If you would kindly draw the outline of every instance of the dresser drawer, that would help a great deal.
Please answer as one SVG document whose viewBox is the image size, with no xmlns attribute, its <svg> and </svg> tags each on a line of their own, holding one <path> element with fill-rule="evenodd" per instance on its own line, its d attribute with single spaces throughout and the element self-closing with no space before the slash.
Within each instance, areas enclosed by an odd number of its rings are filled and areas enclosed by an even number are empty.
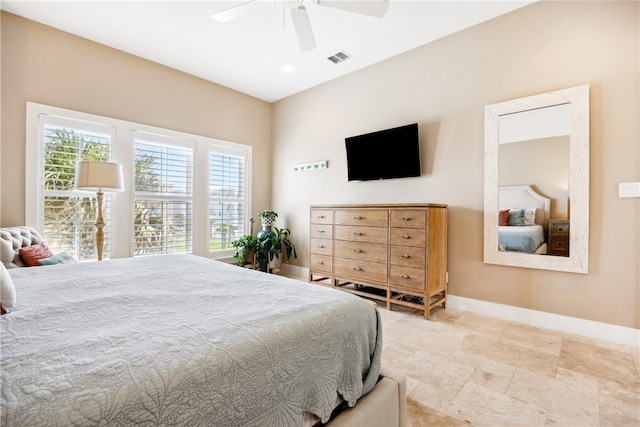
<svg viewBox="0 0 640 427">
<path fill-rule="evenodd" d="M 334 260 L 334 268 L 335 274 L 344 276 L 344 278 L 355 281 L 361 280 L 366 282 L 367 280 L 387 283 L 387 265 L 378 263 L 336 257 Z"/>
<path fill-rule="evenodd" d="M 425 270 L 423 269 L 403 266 L 391 265 L 389 275 L 389 282 L 391 285 L 400 286 L 406 288 L 425 290 Z"/>
<path fill-rule="evenodd" d="M 321 255 L 312 253 L 310 256 L 310 272 L 319 272 L 332 273 L 332 257 L 329 255 Z"/>
<path fill-rule="evenodd" d="M 310 252 L 316 254 L 328 255 L 332 255 L 332 239 L 328 239 L 310 238 Z"/>
<path fill-rule="evenodd" d="M 352 210 L 335 210 L 335 225 L 354 225 L 363 226 L 384 227 L 388 227 L 388 210 Z"/>
<path fill-rule="evenodd" d="M 569 221 L 563 220 L 551 220 L 550 219 L 549 224 L 551 231 L 551 233 L 557 235 L 568 235 L 569 233 L 570 224 Z"/>
<path fill-rule="evenodd" d="M 390 263 L 396 265 L 407 266 L 417 268 L 425 268 L 426 252 L 425 247 L 420 247 L 402 246 L 392 245 L 390 249 Z"/>
<path fill-rule="evenodd" d="M 338 257 L 382 263 L 387 263 L 387 245 L 383 244 L 335 240 L 335 256 Z"/>
<path fill-rule="evenodd" d="M 560 252 L 568 251 L 568 240 L 565 238 L 552 238 L 550 244 L 552 250 L 557 251 L 562 251 Z"/>
<path fill-rule="evenodd" d="M 390 217 L 390 223 L 391 227 L 412 228 L 425 228 L 426 222 L 426 212 L 423 210 L 391 210 Z"/>
<path fill-rule="evenodd" d="M 310 229 L 310 238 L 333 239 L 333 229 L 332 225 L 316 224 L 311 224 Z"/>
<path fill-rule="evenodd" d="M 425 247 L 426 233 L 424 229 L 410 228 L 390 228 L 390 243 L 393 245 L 402 245 L 420 247 Z"/>
<path fill-rule="evenodd" d="M 333 210 L 317 209 L 311 209 L 310 214 L 310 223 L 315 224 L 333 224 Z"/>
<path fill-rule="evenodd" d="M 388 234 L 388 228 L 371 227 L 345 226 L 335 225 L 335 240 L 343 240 L 359 242 L 378 243 L 386 244 L 388 239 L 387 232 Z"/>
</svg>

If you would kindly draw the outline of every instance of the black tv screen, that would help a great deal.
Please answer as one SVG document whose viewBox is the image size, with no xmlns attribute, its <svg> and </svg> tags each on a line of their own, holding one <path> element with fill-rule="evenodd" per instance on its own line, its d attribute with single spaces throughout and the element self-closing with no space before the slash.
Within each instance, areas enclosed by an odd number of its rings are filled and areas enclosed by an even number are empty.
<svg viewBox="0 0 640 427">
<path fill-rule="evenodd" d="M 413 177 L 420 176 L 420 163 L 418 123 L 394 128 L 345 138 L 348 174 L 348 181 L 363 181 L 398 178 Z"/>
</svg>

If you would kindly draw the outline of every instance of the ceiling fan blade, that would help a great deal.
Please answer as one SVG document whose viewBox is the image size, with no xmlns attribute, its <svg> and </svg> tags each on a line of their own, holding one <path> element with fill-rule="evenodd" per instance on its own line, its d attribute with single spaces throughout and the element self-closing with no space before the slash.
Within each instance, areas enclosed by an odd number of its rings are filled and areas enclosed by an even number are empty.
<svg viewBox="0 0 640 427">
<path fill-rule="evenodd" d="M 374 17 L 382 18 L 386 13 L 389 6 L 389 0 L 317 0 L 317 4 L 320 6 L 324 6 Z"/>
<path fill-rule="evenodd" d="M 291 9 L 291 15 L 294 26 L 301 51 L 307 51 L 312 50 L 316 48 L 316 43 L 306 9 L 303 5 Z"/>
<path fill-rule="evenodd" d="M 212 14 L 211 18 L 218 22 L 225 23 L 238 18 L 242 16 L 246 15 L 254 11 L 259 2 L 252 0 L 246 0 L 239 4 L 232 7 L 216 13 Z"/>
</svg>

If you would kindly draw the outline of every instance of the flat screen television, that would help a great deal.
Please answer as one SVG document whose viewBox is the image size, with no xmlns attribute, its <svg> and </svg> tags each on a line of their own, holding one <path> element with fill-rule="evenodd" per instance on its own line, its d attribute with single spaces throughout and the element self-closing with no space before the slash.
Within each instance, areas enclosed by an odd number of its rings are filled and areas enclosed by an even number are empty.
<svg viewBox="0 0 640 427">
<path fill-rule="evenodd" d="M 348 174 L 348 181 L 363 181 L 412 177 L 416 177 L 421 175 L 418 127 L 418 123 L 412 124 L 351 137 L 345 138 Z"/>
</svg>

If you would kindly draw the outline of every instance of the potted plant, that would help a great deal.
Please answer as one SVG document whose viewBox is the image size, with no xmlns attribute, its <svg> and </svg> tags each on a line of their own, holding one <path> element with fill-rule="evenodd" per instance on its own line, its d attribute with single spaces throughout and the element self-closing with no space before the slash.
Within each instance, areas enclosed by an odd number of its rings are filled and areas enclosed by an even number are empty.
<svg viewBox="0 0 640 427">
<path fill-rule="evenodd" d="M 280 229 L 274 226 L 273 230 L 261 231 L 258 236 L 258 241 L 256 251 L 256 266 L 258 270 L 272 273 L 276 270 L 279 270 L 286 255 L 287 262 L 291 257 L 297 258 L 295 246 L 289 239 L 290 229 Z"/>
<path fill-rule="evenodd" d="M 256 236 L 248 235 L 244 235 L 239 239 L 231 242 L 232 246 L 235 248 L 235 252 L 233 256 L 236 260 L 239 266 L 243 266 L 248 263 L 252 263 L 251 259 L 254 255 L 258 247 L 258 239 Z"/>
<path fill-rule="evenodd" d="M 277 217 L 278 215 L 275 211 L 271 210 L 264 210 L 260 212 L 257 215 L 260 220 L 263 227 L 263 231 L 269 229 Z"/>
</svg>

